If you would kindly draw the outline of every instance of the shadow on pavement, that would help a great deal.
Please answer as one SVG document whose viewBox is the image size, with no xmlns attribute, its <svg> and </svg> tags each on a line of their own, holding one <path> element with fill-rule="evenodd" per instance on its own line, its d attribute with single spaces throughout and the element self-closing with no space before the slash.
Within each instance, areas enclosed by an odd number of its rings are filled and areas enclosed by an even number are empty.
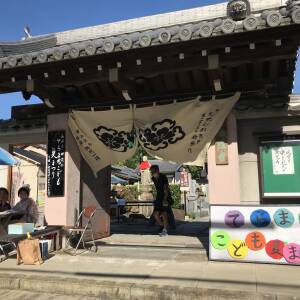
<svg viewBox="0 0 300 300">
<path fill-rule="evenodd" d="M 176 221 L 176 229 L 170 229 L 168 233 L 170 237 L 177 237 L 177 245 L 172 244 L 171 239 L 165 239 L 166 243 L 163 245 L 152 243 L 154 244 L 145 243 L 145 246 L 140 241 L 139 237 L 143 236 L 147 237 L 147 242 L 151 241 L 151 236 L 157 236 L 159 231 L 158 226 L 150 226 L 147 220 L 143 220 L 138 223 L 112 223 L 111 226 L 112 237 L 115 235 L 128 235 L 128 243 L 122 243 L 122 246 L 135 247 L 168 248 L 179 248 L 178 244 L 180 244 L 180 238 L 189 237 L 193 237 L 199 239 L 199 245 L 185 245 L 183 239 L 182 245 L 186 249 L 195 249 L 204 248 L 208 257 L 209 239 L 209 221 Z M 98 241 L 99 246 L 106 245 L 106 241 Z M 118 247 L 121 244 L 115 243 L 117 244 L 112 243 L 114 247 Z M 137 245 L 132 246 L 132 243 L 136 243 Z"/>
</svg>

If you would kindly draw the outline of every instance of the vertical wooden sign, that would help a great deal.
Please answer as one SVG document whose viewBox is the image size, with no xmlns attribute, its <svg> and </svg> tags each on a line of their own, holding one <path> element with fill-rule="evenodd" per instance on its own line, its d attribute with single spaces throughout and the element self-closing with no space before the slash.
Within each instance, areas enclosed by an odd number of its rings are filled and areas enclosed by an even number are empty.
<svg viewBox="0 0 300 300">
<path fill-rule="evenodd" d="M 228 160 L 228 144 L 225 142 L 216 142 L 215 145 L 216 164 L 217 165 L 228 165 L 229 161 Z"/>
<path fill-rule="evenodd" d="M 65 190 L 65 131 L 53 131 L 48 133 L 48 145 L 47 176 L 47 193 L 48 197 L 60 197 L 64 196 Z"/>
<path fill-rule="evenodd" d="M 184 171 L 180 172 L 180 186 L 183 187 L 189 187 L 189 181 L 188 172 Z"/>
</svg>

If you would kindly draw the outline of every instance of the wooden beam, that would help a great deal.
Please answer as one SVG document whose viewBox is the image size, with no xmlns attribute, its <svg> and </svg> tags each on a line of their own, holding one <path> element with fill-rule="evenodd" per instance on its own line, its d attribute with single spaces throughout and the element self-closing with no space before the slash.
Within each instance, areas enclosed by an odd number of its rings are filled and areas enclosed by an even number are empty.
<svg viewBox="0 0 300 300">
<path fill-rule="evenodd" d="M 48 99 L 54 107 L 59 106 L 61 105 L 63 100 L 65 97 L 64 91 L 58 88 L 46 88 L 38 82 L 35 83 L 35 87 L 33 93 L 33 94 L 38 97 L 42 100 Z"/>
<path fill-rule="evenodd" d="M 126 101 L 131 101 L 133 96 L 135 93 L 135 89 L 134 82 L 129 80 L 123 76 L 118 68 L 112 68 L 114 69 L 109 69 L 109 80 L 110 85 L 114 88 L 116 93 L 121 95 Z"/>
<path fill-rule="evenodd" d="M 133 99 L 132 103 L 138 103 L 145 102 L 158 101 L 175 98 L 179 99 L 187 97 L 192 97 L 200 95 L 206 95 L 210 96 L 218 93 L 221 91 L 216 91 L 215 87 L 212 83 L 211 85 L 201 89 L 189 88 L 191 89 L 184 89 L 180 88 L 168 91 L 164 90 L 163 92 L 156 89 L 156 92 L 152 92 L 150 93 L 146 92 L 134 95 L 136 96 Z M 278 82 L 259 80 L 250 81 L 234 82 L 230 84 L 222 85 L 222 89 L 221 93 L 233 93 L 237 91 L 237 90 L 242 92 L 263 93 L 275 94 L 279 92 L 276 89 Z M 103 98 L 95 97 L 97 98 L 90 97 L 88 101 L 83 102 L 81 97 L 77 98 L 72 98 L 72 102 L 69 102 L 70 98 L 60 99 L 60 106 L 63 107 L 89 106 L 106 105 L 115 105 L 120 104 L 120 96 L 114 95 L 110 91 L 110 97 L 107 96 Z M 287 95 L 289 91 L 285 88 L 287 87 L 286 83 L 280 82 L 282 83 L 282 87 L 280 91 L 281 95 Z"/>
<path fill-rule="evenodd" d="M 119 76 L 123 77 L 122 81 L 126 80 L 123 78 L 144 77 L 153 77 L 159 74 L 164 74 L 174 72 L 180 72 L 200 69 L 205 70 L 215 68 L 213 65 L 209 66 L 208 63 L 207 57 L 202 57 L 197 53 L 183 60 L 174 59 L 173 57 L 166 58 L 162 63 L 157 63 L 153 60 L 144 60 L 143 66 L 130 65 L 125 70 L 125 66 L 119 73 Z M 273 49 L 259 49 L 252 51 L 243 49 L 229 54 L 223 54 L 219 56 L 218 62 L 219 68 L 225 67 L 238 66 L 247 63 L 258 63 L 262 61 L 269 60 L 287 59 L 294 58 L 296 53 L 296 49 L 284 48 L 277 48 L 273 47 Z M 104 73 L 100 79 L 98 75 L 94 80 L 108 80 Z M 88 79 L 93 81 L 93 78 Z"/>
<path fill-rule="evenodd" d="M 220 66 L 220 56 L 216 54 L 212 55 L 208 55 L 208 70 L 215 70 L 219 68 Z"/>
</svg>

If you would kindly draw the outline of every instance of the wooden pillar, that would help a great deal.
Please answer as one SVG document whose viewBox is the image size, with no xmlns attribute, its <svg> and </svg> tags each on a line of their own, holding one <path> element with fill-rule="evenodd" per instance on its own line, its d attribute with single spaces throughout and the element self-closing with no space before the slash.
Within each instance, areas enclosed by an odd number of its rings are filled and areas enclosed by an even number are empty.
<svg viewBox="0 0 300 300">
<path fill-rule="evenodd" d="M 97 177 L 95 177 L 92 171 L 85 161 L 82 158 L 81 179 L 81 195 L 82 199 L 81 203 L 83 208 L 90 206 L 94 206 L 97 208 L 94 219 L 93 223 L 94 229 L 97 235 L 97 238 L 110 236 L 110 204 L 111 182 L 111 168 L 109 167 L 105 168 L 98 172 Z"/>
<path fill-rule="evenodd" d="M 48 224 L 50 225 L 73 226 L 80 204 L 80 168 L 81 156 L 75 140 L 71 132 L 68 127 L 68 121 L 67 123 L 68 115 L 66 114 L 54 114 L 52 115 L 48 115 L 48 132 L 64 130 L 65 132 L 65 180 L 64 195 L 60 197 L 48 197 L 46 194 L 45 201 L 45 217 Z"/>
</svg>

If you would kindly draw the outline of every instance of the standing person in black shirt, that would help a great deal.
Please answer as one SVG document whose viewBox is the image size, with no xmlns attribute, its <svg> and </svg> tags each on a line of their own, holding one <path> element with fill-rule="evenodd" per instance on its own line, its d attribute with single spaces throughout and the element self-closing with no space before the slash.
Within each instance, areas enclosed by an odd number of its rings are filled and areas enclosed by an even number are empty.
<svg viewBox="0 0 300 300">
<path fill-rule="evenodd" d="M 157 194 L 154 208 L 154 212 L 153 214 L 156 220 L 161 227 L 162 230 L 159 235 L 163 237 L 168 235 L 167 229 L 168 227 L 168 208 L 170 205 L 172 201 L 168 180 L 166 176 L 160 173 L 159 167 L 156 165 L 152 165 L 150 169 L 151 175 L 152 175 L 152 179 L 155 185 Z"/>
</svg>

